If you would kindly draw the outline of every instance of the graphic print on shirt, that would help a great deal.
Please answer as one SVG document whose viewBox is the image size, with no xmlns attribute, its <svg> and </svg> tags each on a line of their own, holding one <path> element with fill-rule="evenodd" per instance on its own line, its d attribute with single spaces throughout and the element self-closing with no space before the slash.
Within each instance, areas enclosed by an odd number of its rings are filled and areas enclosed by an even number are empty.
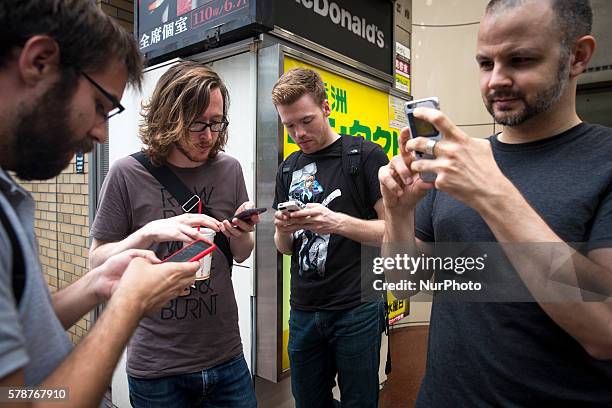
<svg viewBox="0 0 612 408">
<path fill-rule="evenodd" d="M 299 277 L 325 276 L 325 265 L 327 258 L 330 234 L 321 235 L 309 230 L 299 230 L 294 233 L 294 240 L 299 246 L 298 256 L 299 272 Z M 321 202 L 322 196 L 325 190 L 316 177 L 317 169 L 316 163 L 310 163 L 301 169 L 294 171 L 289 189 L 289 200 L 299 201 L 305 204 L 319 202 L 326 207 L 332 200 L 341 195 L 340 190 L 336 190 L 329 195 L 326 199 Z"/>
<path fill-rule="evenodd" d="M 182 294 L 171 300 L 161 308 L 159 315 L 161 320 L 195 320 L 204 318 L 207 316 L 213 316 L 217 314 L 217 309 L 218 295 L 215 290 L 211 279 L 196 281 L 194 286 L 189 287 L 189 293 Z M 162 205 L 162 219 L 170 218 L 183 214 L 184 212 L 179 202 L 163 187 L 160 190 Z M 215 189 L 214 186 L 205 186 L 201 188 L 194 186 L 189 190 L 200 197 L 204 208 L 209 206 Z M 167 253 L 172 254 L 183 247 L 185 243 L 178 241 L 169 241 L 164 243 Z M 215 262 L 211 266 L 211 275 L 215 273 Z M 218 256 L 217 253 L 212 256 Z"/>
<path fill-rule="evenodd" d="M 320 184 L 315 175 L 317 170 L 316 163 L 310 163 L 310 164 L 301 169 L 294 172 L 293 175 L 291 185 L 289 189 L 289 195 L 290 199 L 299 201 L 305 204 L 311 202 L 317 202 L 316 197 L 323 193 L 324 189 Z"/>
</svg>

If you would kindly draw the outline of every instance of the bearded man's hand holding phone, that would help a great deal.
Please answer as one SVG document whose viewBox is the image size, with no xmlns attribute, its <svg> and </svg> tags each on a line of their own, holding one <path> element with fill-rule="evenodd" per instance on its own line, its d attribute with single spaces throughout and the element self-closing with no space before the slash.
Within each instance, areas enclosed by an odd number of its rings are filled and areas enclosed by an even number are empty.
<svg viewBox="0 0 612 408">
<path fill-rule="evenodd" d="M 434 150 L 435 144 L 442 139 L 441 133 L 430 123 L 414 116 L 414 110 L 419 107 L 427 107 L 439 110 L 439 102 L 437 97 L 431 97 L 412 101 L 405 103 L 405 110 L 408 120 L 412 138 L 424 137 L 429 139 L 427 143 L 426 152 L 415 152 L 416 160 L 425 159 L 435 159 Z M 436 178 L 436 173 L 425 172 L 420 174 L 420 178 L 424 181 L 432 184 Z"/>
</svg>

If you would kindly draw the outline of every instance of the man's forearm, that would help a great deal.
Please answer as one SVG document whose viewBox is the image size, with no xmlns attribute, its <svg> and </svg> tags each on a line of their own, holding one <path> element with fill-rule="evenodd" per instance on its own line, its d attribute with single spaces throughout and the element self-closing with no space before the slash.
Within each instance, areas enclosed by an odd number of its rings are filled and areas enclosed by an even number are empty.
<svg viewBox="0 0 612 408">
<path fill-rule="evenodd" d="M 41 387 L 65 387 L 69 389 L 69 402 L 67 406 L 74 407 L 97 407 L 101 400 L 111 380 L 113 372 L 123 350 L 135 328 L 142 314 L 142 306 L 124 299 L 113 297 L 100 318 L 86 337 L 53 373 L 41 383 Z"/>
<path fill-rule="evenodd" d="M 153 241 L 139 230 L 131 234 L 123 240 L 115 242 L 105 242 L 98 245 L 92 245 L 89 255 L 89 267 L 92 269 L 104 263 L 109 258 L 115 255 L 130 249 L 147 249 L 152 245 Z"/>
<path fill-rule="evenodd" d="M 369 243 L 379 245 L 382 241 L 385 228 L 385 220 L 365 220 L 357 218 L 341 213 L 337 213 L 339 220 L 339 224 L 338 229 L 334 233 L 341 235 L 354 241 L 367 244 Z"/>
<path fill-rule="evenodd" d="M 381 256 L 384 258 L 394 258 L 399 255 L 401 256 L 406 255 L 410 257 L 416 257 L 424 253 L 429 252 L 425 248 L 421 248 L 415 237 L 415 224 L 414 211 L 385 209 L 385 227 L 381 249 Z M 430 279 L 432 275 L 431 271 L 423 270 L 413 271 L 392 269 L 390 270 L 385 270 L 385 274 L 387 282 L 400 282 L 404 280 L 415 282 L 417 288 L 421 287 L 417 281 Z M 399 291 L 393 293 L 397 298 L 406 298 L 419 292 L 419 290 L 414 291 Z"/>
<path fill-rule="evenodd" d="M 415 242 L 415 224 L 414 211 L 387 209 L 385 209 L 385 215 L 386 221 L 384 226 L 383 243 L 405 243 L 409 242 L 411 243 Z"/>
<path fill-rule="evenodd" d="M 288 255 L 292 255 L 293 238 L 293 234 L 289 233 L 285 233 L 281 232 L 276 229 L 274 237 L 275 244 L 279 252 Z"/>
<path fill-rule="evenodd" d="M 249 233 L 240 238 L 230 238 L 230 248 L 233 255 L 235 261 L 239 263 L 244 262 L 250 255 L 254 247 L 254 242 L 253 238 L 252 233 Z"/>
<path fill-rule="evenodd" d="M 55 313 L 65 329 L 67 329 L 73 325 L 86 313 L 99 304 L 99 300 L 93 291 L 90 287 L 91 281 L 93 278 L 93 273 L 89 272 L 72 284 L 65 288 L 60 290 L 52 295 L 53 306 Z"/>
<path fill-rule="evenodd" d="M 612 359 L 612 307 L 610 303 L 582 301 L 582 293 L 580 287 L 581 278 L 598 276 L 604 279 L 612 274 L 607 263 L 598 264 L 580 254 L 564 242 L 546 223 L 526 201 L 517 189 L 511 188 L 506 196 L 497 200 L 493 198 L 478 209 L 507 256 L 534 298 L 548 315 L 561 327 L 579 342 L 594 357 L 606 356 L 605 349 Z M 561 266 L 554 266 L 553 262 L 562 259 L 568 260 Z"/>
</svg>

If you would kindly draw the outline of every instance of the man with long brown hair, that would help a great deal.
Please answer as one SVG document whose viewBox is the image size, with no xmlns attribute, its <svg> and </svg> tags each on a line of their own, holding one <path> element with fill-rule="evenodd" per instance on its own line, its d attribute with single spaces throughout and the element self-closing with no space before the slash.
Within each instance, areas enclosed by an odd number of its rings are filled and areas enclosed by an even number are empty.
<svg viewBox="0 0 612 408">
<path fill-rule="evenodd" d="M 256 402 L 250 374 L 243 355 L 238 323 L 238 312 L 231 279 L 232 261 L 242 262 L 251 254 L 254 244 L 251 232 L 260 219 L 255 215 L 245 222 L 233 216 L 254 205 L 248 198 L 240 164 L 237 160 L 222 152 L 227 140 L 229 94 L 223 82 L 214 71 L 202 64 L 194 62 L 179 62 L 162 75 L 149 102 L 144 106 L 140 131 L 144 156 L 132 155 L 119 160 L 112 166 L 102 187 L 100 204 L 91 232 L 93 239 L 90 255 L 91 265 L 97 265 L 112 255 L 130 248 L 151 248 L 161 260 L 181 246 L 203 236 L 193 227 L 204 226 L 216 232 L 215 241 L 222 251 L 213 255 L 210 278 L 189 289 L 189 293 L 170 302 L 157 314 L 147 316 L 141 323 L 129 345 L 127 366 L 131 401 L 134 407 L 177 407 L 200 406 L 254 407 Z M 187 205 L 174 195 L 174 186 L 166 185 L 153 175 L 152 169 L 169 173 L 197 200 Z M 199 201 L 202 205 L 202 214 L 187 213 Z"/>
</svg>

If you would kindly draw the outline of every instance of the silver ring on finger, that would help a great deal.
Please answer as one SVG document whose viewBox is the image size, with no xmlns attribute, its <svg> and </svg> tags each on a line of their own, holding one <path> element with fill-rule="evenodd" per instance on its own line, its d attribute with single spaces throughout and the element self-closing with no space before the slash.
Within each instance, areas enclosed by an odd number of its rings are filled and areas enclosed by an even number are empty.
<svg viewBox="0 0 612 408">
<path fill-rule="evenodd" d="M 428 139 L 425 148 L 425 153 L 432 156 L 435 156 L 434 150 L 435 148 L 436 143 L 437 145 L 438 140 L 434 139 Z"/>
</svg>

